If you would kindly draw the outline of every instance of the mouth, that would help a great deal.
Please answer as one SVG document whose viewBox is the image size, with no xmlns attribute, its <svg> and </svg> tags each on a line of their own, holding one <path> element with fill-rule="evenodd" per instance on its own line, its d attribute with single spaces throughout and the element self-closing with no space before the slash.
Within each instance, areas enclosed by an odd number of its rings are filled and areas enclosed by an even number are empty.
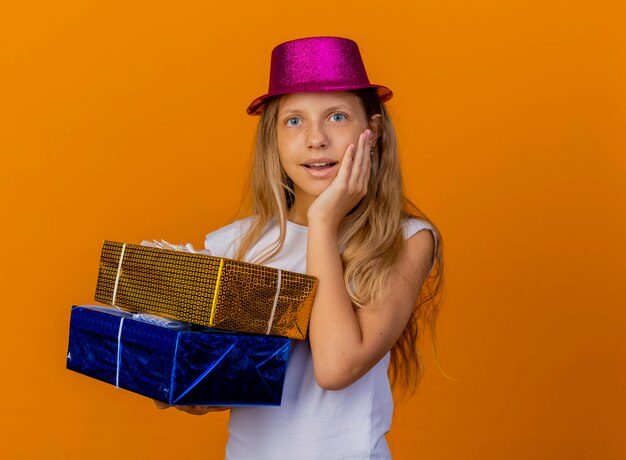
<svg viewBox="0 0 626 460">
<path fill-rule="evenodd" d="M 303 164 L 303 166 L 309 169 L 316 170 L 322 170 L 324 169 L 331 168 L 337 164 L 337 162 L 326 161 L 324 162 L 316 162 Z"/>
</svg>

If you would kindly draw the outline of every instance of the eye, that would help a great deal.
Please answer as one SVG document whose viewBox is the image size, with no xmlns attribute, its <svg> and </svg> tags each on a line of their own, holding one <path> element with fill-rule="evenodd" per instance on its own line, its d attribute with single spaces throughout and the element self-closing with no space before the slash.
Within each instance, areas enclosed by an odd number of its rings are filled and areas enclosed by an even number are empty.
<svg viewBox="0 0 626 460">
<path fill-rule="evenodd" d="M 300 124 L 301 122 L 301 120 L 299 118 L 295 117 L 291 117 L 286 120 L 286 124 L 289 126 L 296 126 Z"/>
<path fill-rule="evenodd" d="M 331 120 L 335 122 L 340 122 L 346 120 L 346 115 L 342 113 L 338 113 L 331 115 Z"/>
</svg>

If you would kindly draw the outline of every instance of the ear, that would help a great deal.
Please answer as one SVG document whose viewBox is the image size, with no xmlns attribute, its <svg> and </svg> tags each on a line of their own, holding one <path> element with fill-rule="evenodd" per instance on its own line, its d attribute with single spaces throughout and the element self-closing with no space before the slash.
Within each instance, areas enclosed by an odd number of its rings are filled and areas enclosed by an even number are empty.
<svg viewBox="0 0 626 460">
<path fill-rule="evenodd" d="M 383 123 L 381 114 L 373 114 L 369 120 L 368 127 L 372 132 L 374 141 L 378 141 L 378 140 L 382 134 L 383 130 Z"/>
</svg>

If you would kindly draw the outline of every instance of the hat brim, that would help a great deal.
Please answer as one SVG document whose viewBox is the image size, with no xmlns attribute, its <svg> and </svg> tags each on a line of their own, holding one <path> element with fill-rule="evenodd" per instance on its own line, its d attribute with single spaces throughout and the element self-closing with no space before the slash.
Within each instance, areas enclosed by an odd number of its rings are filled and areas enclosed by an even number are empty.
<svg viewBox="0 0 626 460">
<path fill-rule="evenodd" d="M 380 85 L 368 85 L 370 86 L 348 87 L 336 87 L 319 89 L 314 91 L 284 91 L 273 93 L 268 93 L 253 100 L 247 109 L 247 114 L 252 116 L 261 115 L 266 99 L 276 96 L 291 94 L 302 92 L 325 92 L 344 91 L 348 91 L 371 88 L 376 88 L 379 99 L 383 102 L 390 100 L 393 96 L 393 92 L 387 87 Z"/>
</svg>

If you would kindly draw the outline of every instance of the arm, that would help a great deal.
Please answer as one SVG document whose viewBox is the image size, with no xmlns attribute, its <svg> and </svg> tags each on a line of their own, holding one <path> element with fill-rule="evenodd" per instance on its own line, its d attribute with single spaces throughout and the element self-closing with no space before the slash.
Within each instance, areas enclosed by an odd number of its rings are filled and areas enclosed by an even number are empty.
<svg viewBox="0 0 626 460">
<path fill-rule="evenodd" d="M 337 230 L 341 218 L 365 195 L 370 166 L 369 162 L 368 135 L 367 130 L 359 139 L 356 148 L 349 147 L 342 161 L 340 172 L 335 180 L 310 207 L 308 213 L 309 232 L 308 239 L 307 272 L 319 279 L 310 322 L 309 334 L 316 380 L 321 387 L 330 390 L 339 390 L 355 382 L 368 371 L 391 349 L 402 333 L 409 319 L 420 289 L 427 275 L 432 259 L 434 242 L 430 231 L 421 231 L 406 241 L 402 252 L 393 269 L 394 273 L 388 292 L 380 304 L 372 305 L 354 311 L 344 283 L 343 271 L 338 244 Z"/>
</svg>

